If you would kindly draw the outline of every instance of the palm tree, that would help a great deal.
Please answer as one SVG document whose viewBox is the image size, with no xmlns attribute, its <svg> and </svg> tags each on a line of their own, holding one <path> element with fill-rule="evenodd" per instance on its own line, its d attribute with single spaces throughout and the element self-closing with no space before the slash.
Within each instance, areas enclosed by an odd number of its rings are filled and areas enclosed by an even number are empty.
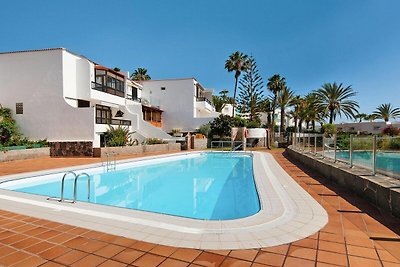
<svg viewBox="0 0 400 267">
<path fill-rule="evenodd" d="M 277 102 L 280 108 L 280 118 L 281 122 L 280 129 L 282 133 L 285 131 L 285 117 L 286 119 L 285 113 L 285 109 L 288 107 L 293 105 L 294 103 L 294 92 L 291 90 L 286 86 L 284 86 L 282 90 L 278 92 L 277 98 Z"/>
<path fill-rule="evenodd" d="M 235 71 L 235 81 L 234 94 L 233 98 L 235 102 L 233 103 L 232 118 L 234 115 L 236 98 L 236 94 L 237 90 L 238 80 L 240 76 L 242 71 L 246 71 L 249 67 L 249 61 L 248 56 L 238 51 L 234 52 L 234 54 L 233 52 L 225 62 L 225 69 L 229 72 Z"/>
<path fill-rule="evenodd" d="M 343 87 L 341 82 L 339 85 L 335 82 L 333 84 L 329 83 L 325 83 L 322 87 L 314 92 L 316 96 L 316 100 L 318 105 L 322 108 L 325 115 L 329 115 L 329 123 L 332 124 L 338 114 L 341 117 L 342 113 L 348 118 L 353 118 L 357 112 L 357 108 L 359 108 L 358 102 L 349 99 L 357 94 L 351 87 L 352 86 Z"/>
<path fill-rule="evenodd" d="M 354 117 L 356 120 L 357 122 L 357 119 L 360 124 L 362 122 L 362 120 L 366 120 L 366 119 L 368 115 L 365 113 L 359 113 L 354 116 Z"/>
<path fill-rule="evenodd" d="M 262 113 L 263 112 L 267 113 L 267 125 L 268 129 L 270 126 L 271 128 L 272 122 L 273 106 L 271 97 L 269 96 L 263 99 L 261 106 Z"/>
<path fill-rule="evenodd" d="M 300 115 L 300 111 L 303 99 L 300 95 L 298 95 L 293 97 L 293 103 L 294 109 L 290 111 L 289 110 L 289 115 L 293 118 L 294 122 L 294 131 L 297 132 L 298 126 L 298 122 Z"/>
<path fill-rule="evenodd" d="M 147 73 L 147 69 L 145 68 L 140 67 L 134 71 L 130 78 L 133 80 L 138 81 L 151 80 L 151 78 Z"/>
<path fill-rule="evenodd" d="M 283 77 L 281 78 L 279 74 L 276 74 L 269 78 L 268 79 L 267 88 L 272 92 L 273 96 L 273 105 L 272 124 L 272 131 L 274 131 L 275 125 L 275 110 L 277 107 L 277 96 L 280 91 L 286 86 L 285 78 Z"/>
<path fill-rule="evenodd" d="M 386 103 L 378 106 L 376 110 L 371 114 L 375 116 L 375 118 L 383 119 L 386 122 L 388 122 L 390 118 L 396 119 L 394 118 L 400 117 L 400 108 L 394 108 L 390 103 Z"/>
<path fill-rule="evenodd" d="M 365 117 L 365 121 L 366 120 L 370 122 L 373 122 L 376 118 L 376 116 L 372 114 L 367 115 L 369 114 L 367 114 Z"/>
</svg>

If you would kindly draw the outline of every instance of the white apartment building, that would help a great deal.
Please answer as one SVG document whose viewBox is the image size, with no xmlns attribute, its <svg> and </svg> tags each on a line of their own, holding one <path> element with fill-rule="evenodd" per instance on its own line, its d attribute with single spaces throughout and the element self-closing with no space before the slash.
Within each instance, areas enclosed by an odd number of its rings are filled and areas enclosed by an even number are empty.
<svg viewBox="0 0 400 267">
<path fill-rule="evenodd" d="M 14 117 L 23 135 L 33 140 L 46 138 L 50 141 L 65 142 L 85 141 L 92 142 L 95 149 L 103 144 L 103 133 L 107 130 L 109 123 L 113 126 L 122 125 L 128 127 L 131 132 L 135 132 L 134 137 L 141 141 L 147 138 L 171 139 L 171 136 L 160 129 L 143 120 L 142 105 L 140 101 L 142 86 L 128 79 L 128 75 L 100 65 L 85 57 L 71 52 L 63 48 L 0 53 L 0 104 L 11 109 Z"/>
<path fill-rule="evenodd" d="M 220 115 L 220 113 L 215 111 L 215 109 L 212 103 L 212 90 L 207 90 L 194 78 L 184 78 L 180 79 L 153 80 L 141 81 L 143 87 L 142 94 L 142 103 L 148 103 L 159 108 L 164 111 L 162 121 L 162 129 L 167 132 L 170 132 L 174 129 L 178 129 L 183 132 L 192 132 L 199 128 L 200 126 L 209 122 Z"/>
<path fill-rule="evenodd" d="M 375 121 L 371 122 L 362 122 L 346 123 L 342 123 L 336 124 L 337 131 L 340 132 L 363 133 L 372 134 L 380 134 L 387 127 L 392 126 L 397 128 L 400 127 L 400 122 L 387 122 L 387 123 L 383 121 Z"/>
</svg>

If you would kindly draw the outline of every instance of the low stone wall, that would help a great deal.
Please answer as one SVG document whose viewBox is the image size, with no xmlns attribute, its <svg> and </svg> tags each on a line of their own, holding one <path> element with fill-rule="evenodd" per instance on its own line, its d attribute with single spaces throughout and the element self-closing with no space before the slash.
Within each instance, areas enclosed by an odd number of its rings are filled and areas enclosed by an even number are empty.
<svg viewBox="0 0 400 267">
<path fill-rule="evenodd" d="M 194 149 L 206 149 L 207 147 L 207 138 L 195 138 L 194 141 Z"/>
<path fill-rule="evenodd" d="M 12 161 L 17 160 L 31 159 L 36 158 L 45 157 L 50 155 L 50 149 L 49 147 L 45 147 L 43 148 L 37 148 L 18 150 L 12 150 L 1 152 L 0 153 L 0 162 Z"/>
<path fill-rule="evenodd" d="M 89 141 L 79 141 L 77 142 L 49 142 L 50 150 L 50 156 L 53 157 L 92 157 L 93 155 L 93 143 Z"/>
<path fill-rule="evenodd" d="M 345 188 L 354 192 L 358 195 L 366 199 L 377 206 L 389 211 L 393 215 L 400 218 L 400 180 L 382 175 L 379 174 L 372 176 L 370 171 L 356 167 L 351 168 L 347 165 L 339 162 L 335 163 L 331 160 L 326 158 L 316 157 L 310 154 L 305 154 L 290 147 L 286 150 L 288 157 L 318 172 L 325 177 L 331 180 Z"/>
<path fill-rule="evenodd" d="M 114 152 L 120 155 L 127 154 L 141 154 L 147 152 L 159 152 L 176 151 L 180 151 L 181 149 L 181 144 L 177 143 L 169 143 L 167 144 L 163 144 L 145 145 L 131 146 L 117 147 L 113 147 L 101 148 L 101 155 L 104 156 L 106 152 Z"/>
</svg>

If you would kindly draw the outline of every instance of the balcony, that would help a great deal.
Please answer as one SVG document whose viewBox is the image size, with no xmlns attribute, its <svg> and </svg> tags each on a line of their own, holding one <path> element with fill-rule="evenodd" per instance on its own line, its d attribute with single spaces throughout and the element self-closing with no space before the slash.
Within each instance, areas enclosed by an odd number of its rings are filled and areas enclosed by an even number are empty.
<svg viewBox="0 0 400 267">
<path fill-rule="evenodd" d="M 142 99 L 138 97 L 133 96 L 129 94 L 127 94 L 126 98 L 127 100 L 131 100 L 139 103 L 142 103 Z"/>
<path fill-rule="evenodd" d="M 106 118 L 96 117 L 96 124 L 101 124 L 114 125 L 127 126 L 131 126 L 131 121 L 129 120 L 116 119 L 112 119 Z"/>
<path fill-rule="evenodd" d="M 92 89 L 103 92 L 107 93 L 121 97 L 125 97 L 125 92 L 120 90 L 115 89 L 99 83 L 93 82 L 92 83 Z"/>
<path fill-rule="evenodd" d="M 215 111 L 214 107 L 212 103 L 208 98 L 204 97 L 197 97 L 196 100 L 196 108 L 201 109 L 199 110 L 206 111 L 208 113 Z"/>
</svg>

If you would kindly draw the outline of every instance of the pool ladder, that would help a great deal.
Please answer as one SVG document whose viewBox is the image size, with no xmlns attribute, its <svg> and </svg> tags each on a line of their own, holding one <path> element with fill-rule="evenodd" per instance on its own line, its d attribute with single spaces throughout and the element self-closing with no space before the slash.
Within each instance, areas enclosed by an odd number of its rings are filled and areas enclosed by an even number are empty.
<svg viewBox="0 0 400 267">
<path fill-rule="evenodd" d="M 88 177 L 87 178 L 88 185 L 87 189 L 88 193 L 87 198 L 88 202 L 90 202 L 90 176 L 86 173 L 81 173 L 77 175 L 76 173 L 72 171 L 67 171 L 63 176 L 61 182 L 61 194 L 60 198 L 52 197 L 47 198 L 47 200 L 52 200 L 60 202 L 76 203 L 77 197 L 77 182 L 79 178 L 79 177 L 84 176 Z M 64 198 L 65 178 L 66 178 L 68 174 L 72 174 L 74 176 L 73 193 L 73 200 L 67 199 Z"/>
<path fill-rule="evenodd" d="M 105 158 L 106 160 L 104 162 L 104 158 L 102 155 L 102 166 L 106 166 L 105 167 L 108 173 L 109 170 L 116 170 L 116 157 L 117 153 L 115 152 L 105 152 Z"/>
</svg>

